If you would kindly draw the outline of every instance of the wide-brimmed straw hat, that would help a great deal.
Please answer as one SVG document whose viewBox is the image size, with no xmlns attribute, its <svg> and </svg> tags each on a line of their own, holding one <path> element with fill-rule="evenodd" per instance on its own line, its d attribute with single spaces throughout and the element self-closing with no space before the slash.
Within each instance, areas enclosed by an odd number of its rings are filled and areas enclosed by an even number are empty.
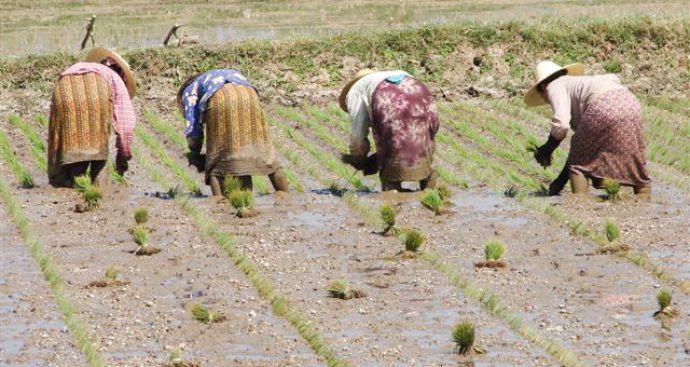
<svg viewBox="0 0 690 367">
<path fill-rule="evenodd" d="M 527 106 L 538 106 L 546 103 L 541 93 L 537 89 L 539 84 L 553 75 L 562 71 L 565 71 L 567 75 L 583 75 L 585 70 L 585 65 L 578 63 L 570 64 L 562 67 L 551 61 L 542 61 L 536 66 L 535 73 L 537 81 L 525 94 L 524 101 Z"/>
<path fill-rule="evenodd" d="M 124 74 L 124 79 L 130 98 L 134 97 L 136 94 L 136 79 L 128 64 L 120 55 L 109 49 L 97 47 L 90 50 L 86 56 L 85 61 L 90 62 L 101 63 L 104 59 L 109 58 L 113 60 L 122 70 Z"/>
<path fill-rule="evenodd" d="M 349 112 L 346 104 L 346 97 L 349 91 L 354 84 L 360 79 L 365 76 L 376 71 L 366 68 L 361 70 L 355 75 L 353 79 L 348 82 L 343 89 L 339 97 L 339 103 L 341 108 L 346 112 Z"/>
</svg>

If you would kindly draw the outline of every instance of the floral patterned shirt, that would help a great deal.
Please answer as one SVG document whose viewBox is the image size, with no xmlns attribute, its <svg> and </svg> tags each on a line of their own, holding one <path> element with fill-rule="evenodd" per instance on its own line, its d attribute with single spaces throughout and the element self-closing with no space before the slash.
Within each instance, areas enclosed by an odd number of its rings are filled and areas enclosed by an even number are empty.
<svg viewBox="0 0 690 367">
<path fill-rule="evenodd" d="M 186 137 L 202 139 L 204 134 L 202 126 L 203 122 L 202 119 L 203 113 L 206 109 L 209 99 L 221 88 L 227 83 L 232 83 L 239 84 L 254 88 L 249 82 L 246 77 L 237 70 L 233 69 L 214 69 L 200 75 L 184 89 L 182 97 L 182 102 L 184 109 L 183 116 L 187 122 L 187 126 L 185 132 Z"/>
</svg>

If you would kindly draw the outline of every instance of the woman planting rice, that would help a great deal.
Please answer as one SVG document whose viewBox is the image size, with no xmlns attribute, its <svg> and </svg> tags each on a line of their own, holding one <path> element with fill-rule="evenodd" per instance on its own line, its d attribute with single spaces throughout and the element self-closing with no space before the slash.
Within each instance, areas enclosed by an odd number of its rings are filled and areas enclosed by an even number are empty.
<svg viewBox="0 0 690 367">
<path fill-rule="evenodd" d="M 90 167 L 91 180 L 94 184 L 108 157 L 108 143 L 111 125 L 117 136 L 116 143 L 117 148 L 116 167 L 118 173 L 123 174 L 128 168 L 128 162 L 131 157 L 130 147 L 135 123 L 135 114 L 131 99 L 136 93 L 136 82 L 127 62 L 114 52 L 103 48 L 94 48 L 86 55 L 86 62 L 75 63 L 60 74 L 55 84 L 52 97 L 50 113 L 48 144 L 48 172 L 50 184 L 54 186 L 73 186 L 75 177 L 84 175 Z"/>
<path fill-rule="evenodd" d="M 233 69 L 218 69 L 195 75 L 188 79 L 180 88 L 177 95 L 178 106 L 187 122 L 186 135 L 190 151 L 188 157 L 189 163 L 197 167 L 199 171 L 205 170 L 206 184 L 210 185 L 213 195 L 221 195 L 225 176 L 237 176 L 243 189 L 252 190 L 251 175 L 268 175 L 276 191 L 288 192 L 288 181 L 276 159 L 276 154 L 267 130 L 263 111 L 260 104 L 257 92 L 244 75 Z M 201 154 L 205 126 L 207 144 L 205 156 Z"/>
<path fill-rule="evenodd" d="M 545 61 L 538 64 L 536 69 L 537 81 L 525 95 L 524 100 L 528 106 L 536 106 L 548 103 L 553 109 L 552 126 L 548 141 L 536 150 L 534 156 L 543 167 L 550 166 L 552 153 L 566 136 L 570 127 L 574 132 L 566 164 L 558 178 L 551 183 L 549 190 L 551 195 L 558 195 L 570 178 L 573 194 L 588 193 L 590 177 L 594 186 L 600 188 L 604 178 L 616 180 L 622 185 L 634 187 L 634 194 L 649 198 L 651 191 L 651 180 L 647 171 L 642 112 L 640 103 L 633 94 L 620 84 L 618 77 L 612 74 L 593 76 L 583 76 L 585 67 L 581 64 L 573 64 L 561 67 L 550 61 Z"/>
<path fill-rule="evenodd" d="M 419 181 L 421 189 L 434 188 L 436 184 L 436 173 L 432 166 L 435 143 L 434 139 L 439 127 L 438 115 L 434 98 L 427 87 L 404 71 L 376 71 L 365 69 L 358 72 L 355 76 L 342 90 L 339 100 L 341 108 L 349 114 L 352 125 L 350 141 L 350 154 L 342 156 L 344 161 L 367 174 L 379 173 L 383 190 L 402 190 L 401 184 L 405 181 Z M 368 156 L 370 148 L 368 136 L 371 127 L 376 145 L 376 152 Z"/>
</svg>

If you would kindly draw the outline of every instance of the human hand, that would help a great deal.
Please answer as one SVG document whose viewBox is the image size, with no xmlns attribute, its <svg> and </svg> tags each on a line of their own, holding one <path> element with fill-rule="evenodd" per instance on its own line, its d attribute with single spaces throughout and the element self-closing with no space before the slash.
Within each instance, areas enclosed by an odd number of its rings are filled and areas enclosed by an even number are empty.
<svg viewBox="0 0 690 367">
<path fill-rule="evenodd" d="M 128 170 L 128 160 L 132 157 L 129 157 L 119 154 L 116 155 L 116 160 L 115 165 L 117 173 L 121 176 Z"/>
<path fill-rule="evenodd" d="M 187 152 L 188 165 L 193 166 L 198 170 L 196 171 L 201 172 L 205 170 L 205 154 L 201 154 L 199 153 L 201 152 L 192 150 L 188 154 Z"/>
</svg>

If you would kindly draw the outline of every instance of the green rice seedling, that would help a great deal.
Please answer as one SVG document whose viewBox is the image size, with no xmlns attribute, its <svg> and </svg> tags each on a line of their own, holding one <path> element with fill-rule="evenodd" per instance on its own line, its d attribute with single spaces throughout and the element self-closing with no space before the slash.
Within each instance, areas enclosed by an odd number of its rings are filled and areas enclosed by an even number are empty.
<svg viewBox="0 0 690 367">
<path fill-rule="evenodd" d="M 113 281 L 117 280 L 120 271 L 118 267 L 115 265 L 110 265 L 106 270 L 105 275 L 105 279 Z"/>
<path fill-rule="evenodd" d="M 205 324 L 219 323 L 227 320 L 227 316 L 222 312 L 218 311 L 214 312 L 209 311 L 205 306 L 199 303 L 195 303 L 191 309 L 192 314 L 195 319 Z"/>
<path fill-rule="evenodd" d="M 121 286 L 129 284 L 129 282 L 120 280 L 118 279 L 119 273 L 119 268 L 115 265 L 111 265 L 106 269 L 104 278 L 91 282 L 87 287 L 96 287 L 103 288 L 101 287 Z"/>
<path fill-rule="evenodd" d="M 425 238 L 421 233 L 413 229 L 409 229 L 404 232 L 402 236 L 402 242 L 404 246 L 406 251 L 410 253 L 416 253 L 424 242 Z"/>
<path fill-rule="evenodd" d="M 228 197 L 229 197 L 232 192 L 242 190 L 242 186 L 241 182 L 239 178 L 234 176 L 228 176 L 224 178 L 223 183 L 223 192 L 227 198 Z"/>
<path fill-rule="evenodd" d="M 620 191 L 621 187 L 619 182 L 615 180 L 607 178 L 602 179 L 602 187 L 606 194 L 606 199 L 612 202 L 618 201 L 620 198 Z"/>
<path fill-rule="evenodd" d="M 344 187 L 337 182 L 332 182 L 329 186 L 327 190 L 328 191 L 333 195 L 339 197 L 340 197 L 344 196 L 347 191 L 346 187 Z"/>
<path fill-rule="evenodd" d="M 436 215 L 440 215 L 443 209 L 444 205 L 443 200 L 441 196 L 437 190 L 426 190 L 422 197 L 421 202 L 424 206 L 433 211 Z"/>
<path fill-rule="evenodd" d="M 526 151 L 533 154 L 536 153 L 539 147 L 539 144 L 536 138 L 530 136 L 527 140 L 526 145 Z"/>
<path fill-rule="evenodd" d="M 254 202 L 253 196 L 251 191 L 246 190 L 236 190 L 229 193 L 228 199 L 233 207 L 237 210 L 236 215 L 241 218 L 251 217 L 257 214 L 252 209 Z"/>
<path fill-rule="evenodd" d="M 384 222 L 385 226 L 383 233 L 384 235 L 388 234 L 392 230 L 396 223 L 396 210 L 390 204 L 386 204 L 381 207 L 380 212 L 380 219 Z"/>
<path fill-rule="evenodd" d="M 136 225 L 132 231 L 132 235 L 134 240 L 138 247 L 133 253 L 140 256 L 149 256 L 160 252 L 162 249 L 148 245 L 148 232 L 146 228 L 142 225 Z"/>
<path fill-rule="evenodd" d="M 440 196 L 443 201 L 448 201 L 453 194 L 452 190 L 446 185 L 441 184 L 437 189 L 438 192 Z"/>
<path fill-rule="evenodd" d="M 145 208 L 138 208 L 134 213 L 134 219 L 137 225 L 141 225 L 146 223 L 149 219 L 149 214 L 147 209 Z"/>
<path fill-rule="evenodd" d="M 329 284 L 328 288 L 328 292 L 331 297 L 346 300 L 357 298 L 365 297 L 365 294 L 362 292 L 351 288 L 348 282 L 344 280 L 336 280 Z"/>
<path fill-rule="evenodd" d="M 485 255 L 485 261 L 475 263 L 475 267 L 483 267 L 494 268 L 505 267 L 506 265 L 502 258 L 505 252 L 507 247 L 503 241 L 499 240 L 490 240 L 485 243 L 485 247 L 484 251 Z"/>
<path fill-rule="evenodd" d="M 657 302 L 659 306 L 659 310 L 654 313 L 655 318 L 656 317 L 664 316 L 669 317 L 674 317 L 678 315 L 678 311 L 671 307 L 672 297 L 672 293 L 667 289 L 663 289 L 658 292 L 656 296 Z"/>
<path fill-rule="evenodd" d="M 167 190 L 166 194 L 168 198 L 173 199 L 177 197 L 182 191 L 181 187 L 178 183 L 178 185 L 172 186 Z"/>
<path fill-rule="evenodd" d="M 498 240 L 488 241 L 485 245 L 485 259 L 488 261 L 500 261 L 506 249 L 506 245 L 502 241 Z"/>
<path fill-rule="evenodd" d="M 0 151 L 3 160 L 4 160 L 19 179 L 23 188 L 31 188 L 35 187 L 33 178 L 27 169 L 23 166 L 18 158 L 15 154 L 10 141 L 4 133 L 0 130 Z"/>
<path fill-rule="evenodd" d="M 84 208 L 77 207 L 77 211 L 81 211 L 90 210 L 99 206 L 102 198 L 102 194 L 97 186 L 93 185 L 90 178 L 86 175 L 82 175 L 75 178 L 74 185 L 77 191 L 82 194 L 83 199 L 85 204 Z"/>
<path fill-rule="evenodd" d="M 176 349 L 169 354 L 168 362 L 163 365 L 163 367 L 200 367 L 200 364 L 193 362 L 189 362 L 184 360 L 182 356 L 182 350 Z"/>
<path fill-rule="evenodd" d="M 611 243 L 612 243 L 619 239 L 620 235 L 620 230 L 618 226 L 614 221 L 610 220 L 609 219 L 606 223 L 605 228 L 605 232 L 607 240 Z"/>
<path fill-rule="evenodd" d="M 452 334 L 453 341 L 456 343 L 455 349 L 455 353 L 460 354 L 467 354 L 471 351 L 474 344 L 475 338 L 475 329 L 473 324 L 469 321 L 464 321 L 455 325 Z"/>
<path fill-rule="evenodd" d="M 504 195 L 507 197 L 511 198 L 515 198 L 520 193 L 520 189 L 516 186 L 515 185 L 511 185 L 509 188 L 504 191 Z"/>
</svg>

